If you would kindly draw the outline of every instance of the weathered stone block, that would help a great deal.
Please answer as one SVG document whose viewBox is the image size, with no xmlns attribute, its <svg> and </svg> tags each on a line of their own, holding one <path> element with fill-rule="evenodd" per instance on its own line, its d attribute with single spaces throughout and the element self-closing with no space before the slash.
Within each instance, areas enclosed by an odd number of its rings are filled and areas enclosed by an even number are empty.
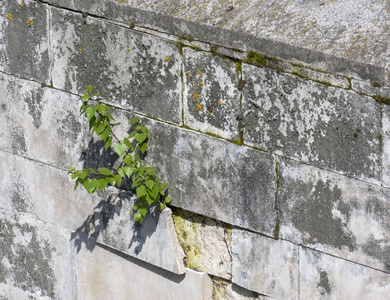
<svg viewBox="0 0 390 300">
<path fill-rule="evenodd" d="M 80 164 L 79 159 L 84 149 L 84 134 L 87 125 L 82 119 L 76 101 L 77 97 L 60 91 L 44 87 L 37 83 L 20 79 L 0 73 L 0 126 L 2 130 L 0 134 L 0 148 L 36 160 L 65 169 L 70 165 L 76 166 Z"/>
<path fill-rule="evenodd" d="M 161 211 L 156 208 L 147 214 L 142 224 L 136 223 L 131 212 L 137 198 L 129 192 L 125 193 L 112 187 L 97 195 L 101 200 L 97 206 L 89 223 L 85 223 L 76 230 L 81 234 L 91 235 L 98 242 L 114 249 L 161 268 L 177 274 L 181 274 L 185 273 L 185 268 L 183 263 L 184 253 L 178 242 L 173 222 L 171 210 L 167 208 Z M 82 237 L 75 235 L 76 244 Z"/>
<path fill-rule="evenodd" d="M 187 267 L 205 272 L 208 274 L 227 279 L 231 279 L 231 229 L 229 229 L 227 224 L 199 215 L 180 210 L 175 210 L 173 216 L 178 239 L 186 255 L 185 261 Z"/>
<path fill-rule="evenodd" d="M 318 250 L 362 264 L 386 271 L 390 271 L 390 204 L 388 200 L 390 196 L 390 190 L 371 184 L 288 160 L 282 160 L 279 169 L 279 186 L 278 199 L 280 211 L 280 237 L 298 244 L 302 244 Z"/>
<path fill-rule="evenodd" d="M 274 160 L 272 155 L 220 140 L 188 130 L 179 128 L 161 123 L 149 121 L 150 139 L 150 145 L 146 159 L 147 165 L 157 166 L 159 174 L 169 183 L 169 195 L 174 199 L 172 204 L 187 210 L 207 216 L 211 218 L 273 236 L 273 231 L 276 223 L 275 198 L 275 189 L 276 185 Z"/>
<path fill-rule="evenodd" d="M 92 211 L 98 200 L 89 196 L 85 190 L 78 188 L 75 193 L 73 190 L 73 182 L 70 182 L 70 176 L 67 176 L 63 170 L 11 154 L 11 153 L 0 150 L 0 167 L 6 175 L 0 177 L 1 192 L 2 196 L 1 206 L 13 211 L 24 212 L 36 216 L 38 219 L 59 225 L 65 228 L 72 229 L 78 228 Z"/>
<path fill-rule="evenodd" d="M 243 135 L 245 144 L 251 145 L 302 161 L 320 167 L 337 171 L 345 174 L 379 183 L 381 166 L 380 160 L 381 152 L 380 104 L 371 98 L 348 91 L 305 80 L 288 74 L 283 74 L 264 68 L 259 68 L 243 64 L 244 79 L 247 83 L 243 91 Z"/>
<path fill-rule="evenodd" d="M 211 54 L 200 51 L 195 51 L 189 48 L 183 48 L 184 62 L 183 74 L 184 78 L 184 121 L 185 125 L 203 132 L 210 133 L 220 136 L 227 139 L 234 140 L 238 139 L 238 115 L 240 111 L 240 93 L 238 89 L 240 74 L 236 69 L 235 61 L 218 57 Z"/>
<path fill-rule="evenodd" d="M 279 299 L 298 299 L 299 276 L 298 273 L 298 246 L 286 241 L 276 240 L 244 230 L 233 228 L 232 237 L 232 249 L 233 265 L 232 282 L 249 290 Z"/>
<path fill-rule="evenodd" d="M 24 1 L 22 6 L 19 1 L 4 1 L 1 2 L 0 13 L 0 70 L 8 73 L 35 80 L 42 83 L 49 83 L 49 64 L 48 11 L 46 5 L 33 1 Z"/>
<path fill-rule="evenodd" d="M 382 182 L 384 186 L 390 187 L 390 106 L 388 105 L 383 105 L 382 108 L 382 141 L 383 145 L 382 162 Z"/>
<path fill-rule="evenodd" d="M 175 43 L 145 34 L 141 34 L 130 29 L 67 11 L 51 8 L 52 15 L 53 81 L 53 86 L 75 93 L 82 93 L 87 85 L 95 86 L 97 92 L 116 105 L 173 123 L 181 123 L 181 84 L 180 73 L 181 59 L 178 48 Z"/>
<path fill-rule="evenodd" d="M 383 97 L 389 99 L 390 97 L 390 87 L 382 86 L 377 82 L 369 83 L 371 82 L 364 81 L 360 81 L 352 79 L 351 81 L 352 89 L 360 93 L 370 95 Z"/>
<path fill-rule="evenodd" d="M 239 286 L 238 285 L 229 283 L 217 278 L 213 280 L 214 285 L 213 300 L 269 300 L 276 299 L 271 297 L 260 295 L 256 292 L 250 291 Z"/>
<path fill-rule="evenodd" d="M 354 299 L 358 300 L 373 299 L 387 299 L 390 293 L 390 287 L 388 283 L 390 280 L 390 274 L 382 272 L 376 270 L 315 251 L 300 247 L 300 299 L 304 300 L 319 299 Z"/>
<path fill-rule="evenodd" d="M 69 232 L 57 226 L 46 223 L 25 215 L 16 213 L 0 208 L 0 299 L 75 299 L 76 295 L 76 285 L 73 271 L 74 265 L 74 254 L 69 244 Z"/>
<path fill-rule="evenodd" d="M 78 275 L 78 279 L 77 294 L 80 299 L 90 300 L 101 299 L 151 299 L 172 300 L 177 299 L 200 300 L 207 300 L 211 299 L 212 291 L 212 283 L 207 274 L 193 271 L 187 268 L 185 274 L 181 275 L 174 274 L 133 258 L 121 255 L 116 252 L 99 246 L 95 247 L 91 245 L 83 247 L 76 257 L 76 271 Z M 91 252 L 87 249 L 92 247 L 95 249 Z M 113 280 L 107 280 L 107 278 L 116 278 Z"/>
</svg>

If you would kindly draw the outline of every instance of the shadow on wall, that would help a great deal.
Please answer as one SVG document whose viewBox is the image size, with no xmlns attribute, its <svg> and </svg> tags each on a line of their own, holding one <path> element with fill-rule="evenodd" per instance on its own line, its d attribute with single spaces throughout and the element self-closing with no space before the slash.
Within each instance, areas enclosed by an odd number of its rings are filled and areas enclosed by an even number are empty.
<svg viewBox="0 0 390 300">
<path fill-rule="evenodd" d="M 97 244 L 101 244 L 118 250 L 136 257 L 141 251 L 146 241 L 156 230 L 160 217 L 161 211 L 158 206 L 150 209 L 144 219 L 143 224 L 135 221 L 131 211 L 133 206 L 136 202 L 135 191 L 131 191 L 132 182 L 128 179 L 123 179 L 120 189 L 106 189 L 102 192 L 96 192 L 95 197 L 101 198 L 98 204 L 94 207 L 93 211 L 77 229 L 71 235 L 71 241 L 73 241 L 78 254 L 81 250 L 83 243 L 89 251 L 93 251 Z M 105 151 L 103 142 L 91 140 L 87 150 L 81 155 L 80 160 L 84 162 L 84 167 L 88 166 L 95 169 L 101 169 L 103 166 L 113 170 L 119 157 L 115 152 L 110 149 Z M 130 229 L 133 232 L 129 233 Z M 113 223 L 110 227 L 110 223 Z"/>
</svg>

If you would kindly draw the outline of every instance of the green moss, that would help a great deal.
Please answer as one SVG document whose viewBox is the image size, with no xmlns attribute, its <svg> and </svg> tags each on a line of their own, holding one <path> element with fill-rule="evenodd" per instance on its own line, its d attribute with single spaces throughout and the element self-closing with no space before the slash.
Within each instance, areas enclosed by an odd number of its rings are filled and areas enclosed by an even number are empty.
<svg viewBox="0 0 390 300">
<path fill-rule="evenodd" d="M 235 69 L 240 75 L 242 72 L 242 62 L 240 61 L 236 61 L 235 64 Z"/>
<path fill-rule="evenodd" d="M 129 25 L 131 29 L 135 28 L 135 23 L 133 22 L 132 21 Z"/>
<path fill-rule="evenodd" d="M 389 104 L 390 106 L 390 98 L 387 98 L 382 96 L 376 95 L 377 96 L 372 96 L 372 98 L 381 103 Z"/>
<path fill-rule="evenodd" d="M 246 85 L 246 81 L 241 78 L 239 78 L 238 85 L 237 87 L 239 91 L 242 91 L 245 85 Z"/>
<path fill-rule="evenodd" d="M 218 46 L 217 45 L 213 45 L 213 43 L 210 47 L 212 53 L 216 55 L 217 53 Z"/>
<path fill-rule="evenodd" d="M 186 40 L 190 42 L 193 42 L 194 40 L 195 39 L 190 36 L 182 35 L 178 35 L 179 40 Z"/>
<path fill-rule="evenodd" d="M 247 54 L 247 58 L 243 60 L 244 62 L 258 66 L 263 67 L 267 65 L 267 63 L 266 56 L 262 54 L 251 51 L 248 51 Z"/>
<path fill-rule="evenodd" d="M 241 145 L 239 146 L 243 145 L 243 141 L 239 138 L 236 139 L 236 141 L 235 139 L 233 143 L 237 145 Z"/>
<path fill-rule="evenodd" d="M 381 87 L 381 84 L 377 83 L 379 82 L 374 81 L 373 83 L 372 81 L 372 86 L 375 87 Z"/>
<path fill-rule="evenodd" d="M 383 138 L 382 134 L 379 134 L 378 137 L 378 139 L 381 145 L 382 145 L 383 139 Z"/>
</svg>

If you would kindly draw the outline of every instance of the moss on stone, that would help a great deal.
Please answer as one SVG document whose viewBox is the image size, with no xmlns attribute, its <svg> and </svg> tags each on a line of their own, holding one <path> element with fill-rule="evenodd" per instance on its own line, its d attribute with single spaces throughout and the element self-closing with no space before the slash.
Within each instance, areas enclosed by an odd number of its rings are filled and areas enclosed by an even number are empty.
<svg viewBox="0 0 390 300">
<path fill-rule="evenodd" d="M 266 57 L 264 54 L 258 53 L 251 51 L 249 51 L 248 50 L 246 59 L 243 60 L 244 62 L 258 66 L 263 67 L 267 65 Z"/>
</svg>

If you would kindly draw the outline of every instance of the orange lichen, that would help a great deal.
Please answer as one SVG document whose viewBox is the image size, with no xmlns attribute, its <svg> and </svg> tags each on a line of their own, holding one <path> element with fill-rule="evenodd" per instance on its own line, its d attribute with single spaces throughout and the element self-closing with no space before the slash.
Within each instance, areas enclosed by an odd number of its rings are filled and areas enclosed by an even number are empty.
<svg viewBox="0 0 390 300">
<path fill-rule="evenodd" d="M 198 71 L 199 75 L 202 75 L 203 74 L 199 69 Z"/>
<path fill-rule="evenodd" d="M 221 104 L 222 104 L 222 100 L 219 100 L 218 103 Z"/>
<path fill-rule="evenodd" d="M 28 19 L 27 22 L 28 26 L 31 27 L 33 26 L 33 21 L 30 19 Z"/>
<path fill-rule="evenodd" d="M 202 86 L 205 84 L 202 82 L 198 83 Z"/>
<path fill-rule="evenodd" d="M 7 17 L 9 23 L 12 19 L 13 18 L 11 13 L 9 13 L 8 12 Z"/>
<path fill-rule="evenodd" d="M 129 48 L 128 46 L 127 51 L 130 51 L 130 47 Z"/>
<path fill-rule="evenodd" d="M 191 74 L 189 73 L 186 75 L 189 77 L 191 77 Z"/>
<path fill-rule="evenodd" d="M 171 59 L 170 57 L 166 57 L 166 61 L 169 63 Z"/>
<path fill-rule="evenodd" d="M 79 52 L 82 52 L 82 50 L 83 49 L 79 48 Z"/>
<path fill-rule="evenodd" d="M 199 102 L 199 94 L 198 93 L 194 93 L 194 96 L 195 100 Z"/>
<path fill-rule="evenodd" d="M 197 111 L 200 111 L 202 107 L 200 106 L 202 105 L 197 104 L 196 107 Z"/>
<path fill-rule="evenodd" d="M 19 5 L 22 7 L 24 7 L 24 2 L 21 2 Z"/>
</svg>

